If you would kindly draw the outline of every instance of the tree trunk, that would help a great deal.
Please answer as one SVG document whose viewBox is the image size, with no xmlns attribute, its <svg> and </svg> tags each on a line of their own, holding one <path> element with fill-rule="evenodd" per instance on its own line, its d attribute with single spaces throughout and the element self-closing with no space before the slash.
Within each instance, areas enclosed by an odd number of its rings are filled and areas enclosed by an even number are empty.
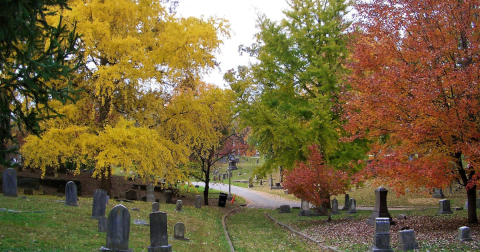
<svg viewBox="0 0 480 252">
<path fill-rule="evenodd" d="M 205 183 L 204 198 L 204 205 L 207 205 L 205 206 L 209 205 L 208 202 L 209 186 L 209 182 L 208 184 L 207 179 Z"/>
<path fill-rule="evenodd" d="M 101 174 L 101 189 L 106 191 L 108 196 L 109 195 L 112 196 L 111 193 L 111 169 L 109 165 L 106 169 L 108 170 L 106 171 L 108 174 L 106 177 L 105 172 L 102 172 Z"/>
<path fill-rule="evenodd" d="M 476 211 L 476 185 L 471 188 L 467 190 L 467 194 L 468 204 L 467 208 L 468 218 L 468 224 L 479 224 Z"/>
</svg>

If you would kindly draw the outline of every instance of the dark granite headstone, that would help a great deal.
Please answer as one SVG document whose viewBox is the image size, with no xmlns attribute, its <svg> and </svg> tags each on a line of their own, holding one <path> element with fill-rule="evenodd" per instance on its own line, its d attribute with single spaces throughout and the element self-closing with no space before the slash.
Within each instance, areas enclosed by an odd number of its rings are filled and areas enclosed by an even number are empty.
<svg viewBox="0 0 480 252">
<path fill-rule="evenodd" d="M 105 216 L 106 204 L 106 191 L 101 189 L 98 189 L 94 191 L 93 203 L 92 210 L 92 214 L 91 218 L 93 219 L 97 219 L 100 217 Z"/>
<path fill-rule="evenodd" d="M 181 212 L 183 208 L 183 204 L 182 200 L 177 200 L 176 204 L 175 211 L 177 211 Z"/>
<path fill-rule="evenodd" d="M 9 168 L 4 171 L 3 176 L 3 182 L 2 187 L 3 191 L 3 195 L 7 197 L 18 197 L 17 186 L 17 174 L 16 170 L 12 168 Z"/>
<path fill-rule="evenodd" d="M 99 250 L 102 251 L 134 251 L 128 248 L 129 246 L 130 219 L 130 214 L 127 208 L 122 205 L 116 205 L 109 213 L 107 223 L 107 228 L 106 245 Z"/>
<path fill-rule="evenodd" d="M 155 202 L 153 203 L 152 204 L 152 212 L 158 212 L 159 210 L 159 205 L 160 207 L 159 203 Z"/>
<path fill-rule="evenodd" d="M 171 252 L 172 248 L 170 244 L 168 244 L 167 220 L 167 213 L 163 212 L 156 212 L 150 214 L 150 245 L 148 248 L 148 252 Z"/>
<path fill-rule="evenodd" d="M 72 206 L 78 206 L 77 201 L 77 189 L 76 184 L 72 181 L 70 181 L 66 184 L 65 189 L 65 194 L 66 198 L 65 201 L 65 205 Z"/>
<path fill-rule="evenodd" d="M 374 212 L 372 213 L 367 221 L 367 224 L 373 226 L 375 223 L 375 219 L 380 217 L 381 218 L 389 218 L 392 225 L 396 224 L 392 220 L 392 218 L 388 211 L 387 202 L 387 196 L 388 190 L 382 187 L 380 187 L 375 190 L 375 203 Z"/>
<path fill-rule="evenodd" d="M 450 200 L 440 200 L 439 203 L 439 209 L 440 207 L 438 214 L 453 214 L 450 207 Z"/>
<path fill-rule="evenodd" d="M 279 211 L 279 213 L 291 213 L 290 206 L 291 205 L 281 205 Z"/>
<path fill-rule="evenodd" d="M 349 202 L 350 199 L 349 194 L 345 194 L 345 200 L 344 207 L 340 210 L 348 210 L 348 206 Z"/>
</svg>

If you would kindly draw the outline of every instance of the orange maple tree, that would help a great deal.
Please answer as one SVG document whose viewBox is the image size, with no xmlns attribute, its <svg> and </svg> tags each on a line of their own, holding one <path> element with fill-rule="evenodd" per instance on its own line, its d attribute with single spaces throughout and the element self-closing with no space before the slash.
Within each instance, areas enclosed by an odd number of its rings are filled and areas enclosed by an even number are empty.
<svg viewBox="0 0 480 252">
<path fill-rule="evenodd" d="M 293 169 L 284 173 L 285 179 L 283 183 L 284 188 L 297 197 L 308 201 L 314 205 L 318 210 L 326 210 L 332 195 L 343 194 L 348 189 L 349 181 L 349 177 L 346 172 L 339 170 L 335 170 L 333 166 L 327 165 L 318 145 L 312 145 L 308 147 L 310 152 L 306 162 L 297 162 Z"/>
<path fill-rule="evenodd" d="M 372 140 L 371 160 L 365 169 L 365 176 L 375 176 L 382 179 L 398 192 L 403 193 L 405 189 L 434 188 L 444 188 L 451 185 L 455 181 L 466 188 L 468 200 L 468 223 L 478 223 L 475 204 L 480 160 L 480 75 L 478 62 L 480 58 L 480 1 L 442 0 L 421 1 L 417 0 L 393 0 L 385 1 L 373 0 L 356 5 L 357 13 L 354 36 L 350 45 L 353 53 L 350 65 L 351 73 L 348 79 L 343 93 L 345 101 L 345 118 L 349 123 L 344 127 L 353 135 L 352 139 L 359 137 L 366 137 Z"/>
</svg>

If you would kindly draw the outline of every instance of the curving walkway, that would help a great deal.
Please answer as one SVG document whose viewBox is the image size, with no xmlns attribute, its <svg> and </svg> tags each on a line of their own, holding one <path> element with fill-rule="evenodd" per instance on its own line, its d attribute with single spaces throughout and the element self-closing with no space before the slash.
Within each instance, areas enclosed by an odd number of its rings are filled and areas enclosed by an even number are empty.
<svg viewBox="0 0 480 252">
<path fill-rule="evenodd" d="M 254 208 L 258 208 L 275 209 L 280 207 L 280 205 L 290 205 L 290 207 L 300 207 L 301 201 L 297 201 L 285 199 L 281 197 L 263 192 L 235 186 L 231 186 L 231 191 L 232 195 L 237 195 L 243 198 L 247 201 L 247 207 Z M 210 188 L 215 189 L 221 191 L 228 192 L 228 184 L 210 183 Z M 193 185 L 205 186 L 205 182 L 194 182 Z"/>
</svg>

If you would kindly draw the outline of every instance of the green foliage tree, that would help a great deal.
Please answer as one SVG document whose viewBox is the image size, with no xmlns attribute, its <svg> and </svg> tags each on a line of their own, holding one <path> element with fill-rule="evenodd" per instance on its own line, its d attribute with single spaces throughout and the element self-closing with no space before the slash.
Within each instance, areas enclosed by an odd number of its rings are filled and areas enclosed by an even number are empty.
<svg viewBox="0 0 480 252">
<path fill-rule="evenodd" d="M 42 132 L 41 121 L 58 115 L 54 108 L 49 105 L 50 100 L 55 99 L 64 103 L 68 100 L 74 100 L 75 96 L 71 83 L 71 74 L 78 68 L 81 58 L 77 54 L 79 37 L 76 33 L 75 25 L 68 28 L 60 15 L 58 22 L 49 22 L 47 18 L 57 14 L 46 9 L 49 8 L 68 9 L 67 0 L 50 0 L 46 1 L 38 0 L 15 1 L 8 0 L 0 2 L 0 164 L 6 166 L 12 165 L 12 155 L 18 152 L 15 133 L 29 132 L 38 135 Z M 51 84 L 54 80 L 63 82 L 62 86 Z"/>
<path fill-rule="evenodd" d="M 257 35 L 257 43 L 242 50 L 256 57 L 259 62 L 246 67 L 239 67 L 237 72 L 231 71 L 224 76 L 237 96 L 237 107 L 243 126 L 251 127 L 252 136 L 250 140 L 267 159 L 259 173 L 265 173 L 279 166 L 291 169 L 296 161 L 306 161 L 308 154 L 308 145 L 319 144 L 327 164 L 337 168 L 346 168 L 353 157 L 360 158 L 364 150 L 361 141 L 354 143 L 338 143 L 342 132 L 338 98 L 339 94 L 339 83 L 345 71 L 342 63 L 347 57 L 345 29 L 350 25 L 343 19 L 347 12 L 346 0 L 290 0 L 290 10 L 284 11 L 285 17 L 280 23 L 276 23 L 263 16 L 259 18 L 258 24 L 260 31 Z"/>
</svg>

